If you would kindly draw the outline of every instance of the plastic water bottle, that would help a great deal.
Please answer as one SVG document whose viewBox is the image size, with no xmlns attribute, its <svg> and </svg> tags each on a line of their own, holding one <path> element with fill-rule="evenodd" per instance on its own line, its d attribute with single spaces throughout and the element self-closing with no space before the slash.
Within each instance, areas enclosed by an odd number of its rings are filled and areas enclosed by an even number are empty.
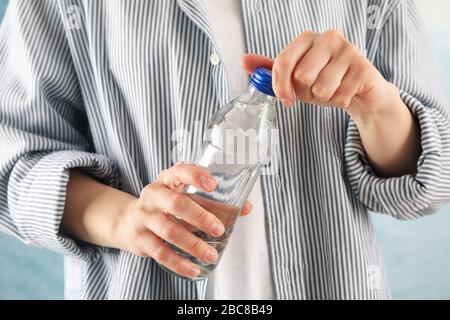
<svg viewBox="0 0 450 320">
<path fill-rule="evenodd" d="M 216 249 L 219 254 L 219 259 L 213 264 L 207 264 L 176 247 L 172 245 L 171 246 L 177 253 L 202 267 L 199 276 L 189 280 L 200 280 L 207 277 L 215 268 L 223 253 L 233 229 L 236 220 L 253 187 L 263 168 L 271 159 L 275 135 L 277 128 L 275 105 L 275 95 L 272 88 L 272 75 L 270 70 L 263 68 L 258 68 L 251 76 L 248 88 L 244 93 L 219 110 L 212 119 L 206 133 L 201 156 L 197 164 L 207 169 L 216 180 L 217 188 L 211 193 L 206 193 L 192 186 L 184 188 L 185 193 L 204 208 L 218 217 L 224 223 L 225 231 L 221 237 L 212 237 L 181 220 L 183 224 L 197 236 Z"/>
</svg>

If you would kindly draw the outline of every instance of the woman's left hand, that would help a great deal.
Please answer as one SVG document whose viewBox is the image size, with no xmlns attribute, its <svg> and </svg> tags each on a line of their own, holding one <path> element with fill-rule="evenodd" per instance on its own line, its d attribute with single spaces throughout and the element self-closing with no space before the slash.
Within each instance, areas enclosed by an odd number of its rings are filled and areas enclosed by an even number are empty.
<svg viewBox="0 0 450 320">
<path fill-rule="evenodd" d="M 385 80 L 380 73 L 355 45 L 349 42 L 339 31 L 331 30 L 323 33 L 303 32 L 282 50 L 275 60 L 260 55 L 250 54 L 243 56 L 241 61 L 242 67 L 250 73 L 257 67 L 266 67 L 273 70 L 273 88 L 276 95 L 285 106 L 292 106 L 296 98 L 300 101 L 325 106 L 334 106 L 344 109 L 352 116 L 364 117 L 382 108 L 389 107 L 394 99 L 398 99 L 398 91 L 392 84 Z"/>
</svg>

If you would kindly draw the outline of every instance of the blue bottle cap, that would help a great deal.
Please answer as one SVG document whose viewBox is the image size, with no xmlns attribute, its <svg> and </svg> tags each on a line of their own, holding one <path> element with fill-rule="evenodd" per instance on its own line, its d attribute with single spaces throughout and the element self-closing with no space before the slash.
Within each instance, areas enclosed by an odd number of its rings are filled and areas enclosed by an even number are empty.
<svg viewBox="0 0 450 320">
<path fill-rule="evenodd" d="M 275 94 L 272 87 L 272 74 L 271 70 L 264 68 L 260 67 L 255 70 L 250 78 L 250 84 L 254 87 L 259 91 L 268 95 L 275 97 Z"/>
</svg>

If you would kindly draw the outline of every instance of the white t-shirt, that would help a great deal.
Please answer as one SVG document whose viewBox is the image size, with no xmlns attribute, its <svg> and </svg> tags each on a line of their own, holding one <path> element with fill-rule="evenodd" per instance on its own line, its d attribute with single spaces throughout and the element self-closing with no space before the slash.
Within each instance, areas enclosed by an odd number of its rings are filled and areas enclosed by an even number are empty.
<svg viewBox="0 0 450 320">
<path fill-rule="evenodd" d="M 260 179 L 258 179 L 248 199 L 253 204 L 253 209 L 250 215 L 238 219 L 228 245 L 218 266 L 213 274 L 209 277 L 206 293 L 206 299 L 274 299 L 265 224 L 265 216 Z M 210 25 L 214 34 L 220 50 L 221 59 L 225 66 L 230 84 L 230 98 L 236 97 L 244 92 L 248 85 L 248 75 L 240 66 L 240 58 L 245 52 L 245 39 L 240 0 L 204 0 Z"/>
</svg>

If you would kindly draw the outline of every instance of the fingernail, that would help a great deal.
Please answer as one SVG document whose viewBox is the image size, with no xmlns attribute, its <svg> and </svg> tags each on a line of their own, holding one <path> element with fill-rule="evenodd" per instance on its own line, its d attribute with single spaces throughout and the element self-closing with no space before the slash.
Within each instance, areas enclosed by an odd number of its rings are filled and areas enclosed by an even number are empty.
<svg viewBox="0 0 450 320">
<path fill-rule="evenodd" d="M 205 256 L 207 262 L 211 262 L 211 263 L 216 261 L 218 257 L 218 255 L 217 251 L 213 250 L 208 250 Z"/>
<path fill-rule="evenodd" d="M 250 202 L 248 203 L 249 209 L 248 213 L 250 213 L 253 209 L 253 207 L 251 203 Z"/>
<path fill-rule="evenodd" d="M 199 268 L 192 266 L 190 266 L 188 270 L 189 275 L 193 276 L 197 276 L 198 275 L 200 271 Z"/>
<path fill-rule="evenodd" d="M 214 179 L 210 177 L 206 176 L 202 176 L 200 180 L 202 187 L 207 191 L 213 191 L 216 187 L 216 183 Z"/>
<path fill-rule="evenodd" d="M 224 232 L 225 231 L 224 227 L 222 223 L 218 223 L 214 224 L 214 225 L 211 230 L 213 234 L 217 236 L 221 236 Z"/>
</svg>

